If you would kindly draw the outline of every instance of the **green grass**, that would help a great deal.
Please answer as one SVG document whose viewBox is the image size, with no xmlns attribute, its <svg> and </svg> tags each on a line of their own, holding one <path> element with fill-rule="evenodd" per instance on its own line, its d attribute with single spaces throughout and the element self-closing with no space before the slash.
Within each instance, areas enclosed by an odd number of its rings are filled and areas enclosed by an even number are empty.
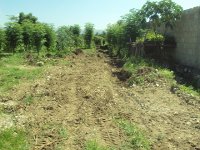
<svg viewBox="0 0 200 150">
<path fill-rule="evenodd" d="M 108 150 L 108 149 L 104 147 L 99 145 L 97 142 L 98 141 L 92 140 L 86 142 L 85 150 Z"/>
<path fill-rule="evenodd" d="M 28 143 L 26 137 L 26 133 L 24 131 L 16 129 L 10 128 L 12 129 L 7 129 L 3 131 L 0 132 L 0 150 L 28 150 Z"/>
<path fill-rule="evenodd" d="M 0 91 L 4 91 L 3 92 L 7 91 L 13 87 L 15 85 L 19 84 L 21 80 L 32 80 L 38 77 L 42 71 L 42 69 L 41 68 L 31 69 L 23 69 L 15 67 L 1 67 L 0 70 Z"/>
<path fill-rule="evenodd" d="M 13 55 L 0 58 L 0 66 L 4 66 L 5 64 L 8 65 L 20 65 L 24 64 L 24 55 L 21 53 L 17 53 Z"/>
<path fill-rule="evenodd" d="M 150 142 L 148 140 L 136 125 L 130 123 L 130 122 L 123 120 L 119 119 L 121 120 L 117 120 L 117 122 L 120 128 L 124 130 L 124 132 L 126 135 L 128 139 L 124 145 L 123 144 L 122 149 L 129 150 L 150 150 Z"/>
<path fill-rule="evenodd" d="M 21 54 L 15 54 L 11 56 L 1 58 L 0 61 L 0 92 L 4 92 L 9 90 L 15 85 L 19 84 L 21 80 L 33 80 L 38 77 L 41 73 L 42 72 L 42 68 L 38 67 L 32 68 L 19 67 L 25 64 L 25 60 L 24 59 L 23 54 L 19 53 Z"/>
</svg>

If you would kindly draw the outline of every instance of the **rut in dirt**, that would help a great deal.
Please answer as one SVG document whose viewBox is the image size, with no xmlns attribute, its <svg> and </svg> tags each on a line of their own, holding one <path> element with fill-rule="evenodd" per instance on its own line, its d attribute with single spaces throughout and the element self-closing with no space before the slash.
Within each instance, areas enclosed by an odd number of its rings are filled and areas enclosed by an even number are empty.
<svg viewBox="0 0 200 150">
<path fill-rule="evenodd" d="M 188 105 L 180 98 L 176 95 L 172 94 L 169 86 L 157 87 L 152 86 L 146 87 L 136 86 L 131 88 L 126 86 L 117 78 L 116 73 L 120 71 L 120 66 L 114 66 L 110 57 L 103 53 L 99 53 L 92 56 L 83 54 L 69 56 L 64 60 L 70 62 L 70 65 L 62 65 L 51 67 L 45 75 L 43 79 L 39 80 L 34 84 L 22 89 L 26 92 L 21 93 L 20 88 L 15 91 L 19 97 L 23 97 L 28 94 L 34 97 L 34 102 L 30 105 L 23 106 L 23 108 L 18 110 L 18 113 L 26 116 L 27 120 L 25 126 L 30 132 L 33 149 L 54 149 L 60 145 L 66 150 L 83 150 L 86 142 L 90 140 L 96 140 L 101 145 L 112 147 L 116 149 L 121 149 L 121 147 L 127 139 L 123 131 L 119 127 L 113 119 L 120 118 L 134 123 L 144 132 L 149 140 L 152 144 L 152 149 L 195 149 L 200 148 L 200 111 L 199 106 Z M 59 134 L 60 129 L 66 129 L 68 136 L 67 138 L 61 138 Z"/>
</svg>

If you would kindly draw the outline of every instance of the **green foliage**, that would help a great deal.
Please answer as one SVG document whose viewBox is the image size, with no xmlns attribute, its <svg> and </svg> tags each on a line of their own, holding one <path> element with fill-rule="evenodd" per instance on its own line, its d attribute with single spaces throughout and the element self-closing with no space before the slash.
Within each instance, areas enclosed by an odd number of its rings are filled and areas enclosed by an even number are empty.
<svg viewBox="0 0 200 150">
<path fill-rule="evenodd" d="M 161 22 L 165 24 L 166 27 L 171 27 L 172 29 L 176 20 L 180 19 L 181 15 L 182 15 L 183 9 L 182 7 L 171 0 L 163 0 L 159 2 L 159 6 L 161 10 L 160 12 L 161 14 Z"/>
<path fill-rule="evenodd" d="M 115 24 L 112 24 L 108 25 L 107 30 L 107 41 L 108 43 L 111 47 L 112 53 L 115 55 L 119 55 L 121 47 L 122 48 L 124 48 L 126 43 L 124 41 L 124 26 L 123 22 L 119 22 Z"/>
<path fill-rule="evenodd" d="M 41 23 L 36 19 L 38 18 L 34 16 L 30 13 L 25 15 L 22 11 L 17 17 L 13 16 L 10 18 L 12 22 L 7 23 L 5 28 L 5 32 L 3 29 L 0 29 L 0 51 L 4 50 L 7 52 L 15 52 L 18 50 L 32 52 L 32 50 L 35 50 L 39 55 L 39 52 L 43 49 L 41 48 L 46 48 L 49 54 L 50 50 L 55 50 L 56 47 L 58 51 L 65 50 L 72 50 L 72 48 L 84 47 L 83 46 L 83 37 L 81 34 L 81 30 L 80 26 L 76 24 L 72 26 L 63 26 L 59 28 L 55 33 L 55 31 L 52 25 Z M 90 46 L 92 45 L 93 35 L 93 25 L 88 24 L 87 27 L 87 33 L 90 44 Z M 89 35 L 91 33 L 92 37 L 90 39 Z M 6 48 L 4 48 L 5 46 L 6 44 Z"/>
<path fill-rule="evenodd" d="M 74 42 L 74 47 L 77 47 L 75 48 L 82 46 L 82 37 L 80 36 L 81 32 L 81 29 L 79 25 L 75 24 L 74 26 L 70 26 L 70 30 L 72 34 L 72 38 Z"/>
<path fill-rule="evenodd" d="M 22 37 L 23 37 L 22 35 L 23 31 L 21 25 L 17 23 L 10 23 L 6 24 L 6 40 L 7 48 L 12 50 L 13 53 L 19 45 L 20 46 L 22 43 Z"/>
<path fill-rule="evenodd" d="M 156 28 L 162 24 L 165 24 L 166 27 L 173 27 L 174 24 L 177 19 L 179 19 L 182 13 L 183 9 L 182 7 L 171 0 L 163 0 L 159 1 L 148 1 L 145 3 L 140 11 L 140 15 L 144 16 L 146 19 L 146 21 L 150 21 L 152 29 L 155 31 L 156 31 Z"/>
<path fill-rule="evenodd" d="M 72 31 L 73 35 L 78 36 L 80 36 L 81 30 L 80 26 L 77 24 L 73 25 L 75 26 L 70 26 L 70 30 Z"/>
<path fill-rule="evenodd" d="M 165 39 L 163 35 L 155 33 L 154 31 L 147 31 L 147 33 L 145 33 L 145 35 L 139 38 L 138 37 L 136 41 L 137 43 L 150 42 L 157 42 L 161 43 L 164 42 Z"/>
<path fill-rule="evenodd" d="M 21 24 L 25 21 L 27 21 L 35 24 L 37 21 L 37 17 L 33 16 L 32 13 L 26 14 L 25 15 L 23 12 L 19 13 L 18 19 L 17 17 L 16 20 L 19 24 Z"/>
<path fill-rule="evenodd" d="M 130 48 L 130 43 L 133 42 L 142 43 L 145 41 L 161 42 L 165 41 L 163 36 L 156 33 L 156 31 L 157 27 L 163 24 L 167 27 L 172 27 L 177 19 L 179 19 L 182 13 L 182 7 L 178 5 L 170 0 L 162 0 L 158 2 L 147 1 L 141 10 L 137 10 L 133 9 L 127 14 L 120 19 L 117 23 L 110 25 L 109 24 L 106 30 L 107 32 L 106 40 L 107 39 L 109 49 L 111 54 L 117 55 L 124 58 L 125 57 L 130 53 L 126 50 Z M 145 36 L 143 32 L 144 31 L 145 31 L 149 26 L 150 23 L 153 32 L 147 32 Z M 136 37 L 141 37 L 139 38 Z"/>
<path fill-rule="evenodd" d="M 165 41 L 164 40 L 164 36 L 160 34 L 155 34 L 157 33 L 151 31 L 147 33 L 145 39 L 147 41 L 161 42 Z"/>
<path fill-rule="evenodd" d="M 5 35 L 5 31 L 4 30 L 0 28 L 0 52 L 4 49 L 5 45 L 5 37 L 6 39 Z"/>
<path fill-rule="evenodd" d="M 42 47 L 44 42 L 45 30 L 43 25 L 41 24 L 34 24 L 33 35 L 33 44 L 38 54 L 39 54 L 40 51 Z"/>
<path fill-rule="evenodd" d="M 90 49 L 92 46 L 92 42 L 94 35 L 94 25 L 90 23 L 86 23 L 88 24 L 85 24 L 84 35 L 84 39 L 86 48 Z"/>
<path fill-rule="evenodd" d="M 67 26 L 64 26 L 60 27 L 57 31 L 57 49 L 60 51 L 64 50 L 68 50 L 70 48 L 74 46 L 73 35 L 70 29 L 71 28 Z"/>
<path fill-rule="evenodd" d="M 44 45 L 46 47 L 48 51 L 52 48 L 52 50 L 55 46 L 56 37 L 55 32 L 52 26 L 47 24 L 43 24 L 39 22 L 37 22 L 37 18 L 31 14 L 27 14 L 21 13 L 20 12 L 19 17 L 12 17 L 12 20 L 14 20 L 14 22 L 11 22 L 7 23 L 5 30 L 6 34 L 6 39 L 7 51 L 12 50 L 13 53 L 18 47 L 23 48 L 24 46 L 25 51 L 30 51 L 34 49 L 39 53 Z"/>
<path fill-rule="evenodd" d="M 45 32 L 44 39 L 45 39 L 44 46 L 46 46 L 47 50 L 50 51 L 50 49 L 54 49 L 56 44 L 56 36 L 53 26 L 47 24 L 43 24 Z"/>
<path fill-rule="evenodd" d="M 28 149 L 28 144 L 26 136 L 26 133 L 24 131 L 16 129 L 10 128 L 12 129 L 7 129 L 3 131 L 0 131 L 0 150 L 28 150 L 29 148 Z"/>
<path fill-rule="evenodd" d="M 23 21 L 21 26 L 22 26 L 23 31 L 22 36 L 23 34 L 23 43 L 26 51 L 30 50 L 33 46 L 33 37 L 34 39 L 33 35 L 34 31 L 34 26 L 32 22 L 28 21 Z"/>
<path fill-rule="evenodd" d="M 125 34 L 124 32 L 126 42 L 134 42 L 136 39 L 140 34 L 141 29 L 145 27 L 145 24 L 143 16 L 140 15 L 135 9 L 131 9 L 129 13 L 122 17 L 124 24 L 124 30 Z"/>
<path fill-rule="evenodd" d="M 127 121 L 121 120 L 117 120 L 117 124 L 118 123 L 120 128 L 124 130 L 125 134 L 128 136 L 128 140 L 122 148 L 123 149 L 128 149 L 133 150 L 131 149 L 144 150 L 150 150 L 151 148 L 150 149 L 150 144 L 148 140 L 144 135 L 139 129 L 136 125 L 134 125 Z"/>
<path fill-rule="evenodd" d="M 95 45 L 97 45 L 102 46 L 103 44 L 103 40 L 104 42 L 105 38 L 99 35 L 95 35 L 94 37 L 94 41 Z"/>
<path fill-rule="evenodd" d="M 107 36 L 106 38 L 110 48 L 112 54 L 120 56 L 122 57 L 126 57 L 128 55 L 128 51 L 127 50 L 129 46 L 128 44 L 135 41 L 137 36 L 139 36 L 141 33 L 141 28 L 145 26 L 144 21 L 144 19 L 140 16 L 136 10 L 132 9 L 129 13 L 122 17 L 123 18 L 116 23 L 108 26 L 106 32 L 107 30 Z"/>
</svg>

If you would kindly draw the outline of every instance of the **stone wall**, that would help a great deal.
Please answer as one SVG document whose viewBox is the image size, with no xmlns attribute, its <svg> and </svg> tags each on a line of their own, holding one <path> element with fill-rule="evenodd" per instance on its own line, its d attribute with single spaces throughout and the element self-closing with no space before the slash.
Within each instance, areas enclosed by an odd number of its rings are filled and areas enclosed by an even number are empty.
<svg viewBox="0 0 200 150">
<path fill-rule="evenodd" d="M 191 9 L 185 10 L 180 20 L 177 21 L 175 26 L 172 31 L 170 28 L 169 30 L 168 28 L 167 33 L 174 36 L 176 40 L 177 44 L 177 47 L 173 53 L 173 56 L 176 61 L 181 64 L 184 65 L 196 68 L 196 69 L 200 69 L 200 7 L 196 7 Z M 164 28 L 160 28 L 159 30 L 160 32 L 164 32 Z"/>
</svg>

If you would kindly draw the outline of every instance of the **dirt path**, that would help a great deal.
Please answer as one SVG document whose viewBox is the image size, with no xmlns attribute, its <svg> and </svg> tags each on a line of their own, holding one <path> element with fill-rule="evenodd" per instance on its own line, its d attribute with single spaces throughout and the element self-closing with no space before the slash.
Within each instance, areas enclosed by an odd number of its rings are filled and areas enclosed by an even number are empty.
<svg viewBox="0 0 200 150">
<path fill-rule="evenodd" d="M 136 124 L 144 131 L 148 138 L 152 143 L 152 149 L 178 149 L 176 150 L 200 149 L 200 106 L 187 105 L 181 98 L 171 93 L 168 86 L 162 87 L 151 87 L 146 88 L 137 86 L 130 88 L 124 86 L 113 73 L 120 69 L 110 65 L 110 60 L 107 56 L 100 54 L 93 56 L 87 56 L 81 53 L 79 56 L 68 56 L 65 60 L 70 62 L 70 65 L 62 65 L 51 67 L 44 78 L 31 85 L 21 86 L 13 92 L 12 99 L 18 100 L 19 105 L 16 111 L 17 116 L 23 116 L 15 120 L 31 132 L 31 136 L 33 145 L 33 149 L 55 149 L 56 146 L 66 150 L 80 150 L 84 149 L 85 142 L 89 140 L 97 140 L 100 145 L 111 146 L 119 149 L 126 139 L 124 134 L 114 121 L 114 118 L 122 118 L 130 121 Z M 31 100 L 31 104 L 25 106 L 23 100 L 29 96 Z"/>
</svg>

